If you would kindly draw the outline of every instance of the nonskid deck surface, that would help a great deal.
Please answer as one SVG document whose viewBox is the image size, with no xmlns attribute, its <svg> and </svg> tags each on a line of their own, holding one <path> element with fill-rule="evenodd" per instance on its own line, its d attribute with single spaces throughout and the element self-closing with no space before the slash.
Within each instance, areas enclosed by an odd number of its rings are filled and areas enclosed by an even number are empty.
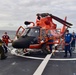
<svg viewBox="0 0 76 75">
<path fill-rule="evenodd" d="M 0 60 L 0 75 L 33 75 L 42 62 L 43 60 L 46 56 L 46 55 L 40 52 L 36 53 L 32 53 L 28 55 L 27 54 L 27 59 L 25 56 L 25 58 L 21 57 L 17 56 L 19 57 L 10 54 L 9 52 L 7 55 L 8 56 L 7 59 L 3 60 Z M 67 59 L 71 59 L 76 58 L 76 54 L 74 51 L 72 56 L 73 57 L 69 58 L 69 54 L 68 52 L 68 57 L 66 58 L 64 58 L 64 52 L 55 52 L 52 56 L 51 58 L 50 56 L 50 60 L 47 64 L 42 74 L 43 75 L 76 75 L 76 59 L 74 60 L 70 60 L 70 61 Z M 32 58 L 33 59 L 29 58 L 28 57 L 35 57 L 35 59 Z M 37 58 L 42 58 L 40 59 L 36 59 Z M 60 60 L 61 59 L 66 59 L 64 60 Z M 58 60 L 56 60 L 57 58 Z M 55 60 L 52 60 L 53 59 Z"/>
<path fill-rule="evenodd" d="M 42 75 L 76 75 L 76 61 L 61 61 L 57 60 L 59 61 L 55 60 L 54 61 L 52 60 L 50 61 L 49 61 Z"/>
</svg>

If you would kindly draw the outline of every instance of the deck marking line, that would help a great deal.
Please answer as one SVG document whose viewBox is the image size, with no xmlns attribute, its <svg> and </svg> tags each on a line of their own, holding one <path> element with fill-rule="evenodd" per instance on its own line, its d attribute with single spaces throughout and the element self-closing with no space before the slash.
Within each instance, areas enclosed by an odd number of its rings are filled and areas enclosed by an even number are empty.
<svg viewBox="0 0 76 75">
<path fill-rule="evenodd" d="M 50 59 L 50 58 L 55 51 L 55 49 L 50 55 L 49 53 L 41 63 L 34 73 L 33 75 L 42 75 L 43 72 L 47 64 Z"/>
<path fill-rule="evenodd" d="M 27 58 L 39 60 L 43 60 L 44 58 L 35 57 L 29 56 L 25 56 L 16 54 L 14 55 L 22 57 Z"/>
<path fill-rule="evenodd" d="M 76 60 L 76 58 L 52 58 L 49 60 L 61 61 L 71 61 Z M 26 58 L 34 59 L 39 60 L 44 60 L 44 58 L 37 57 L 29 56 L 25 56 L 17 54 L 14 52 L 15 53 L 11 53 L 17 56 L 23 57 Z M 15 48 L 14 50 L 16 50 Z"/>
<path fill-rule="evenodd" d="M 76 58 L 59 58 L 61 59 L 57 58 L 52 58 L 49 60 L 61 61 L 72 61 L 76 60 Z"/>
<path fill-rule="evenodd" d="M 61 61 L 71 61 L 76 60 L 76 58 L 50 58 L 50 60 Z M 39 60 L 44 60 L 44 58 L 36 57 L 27 56 L 17 55 L 18 56 L 26 58 L 34 59 Z"/>
</svg>

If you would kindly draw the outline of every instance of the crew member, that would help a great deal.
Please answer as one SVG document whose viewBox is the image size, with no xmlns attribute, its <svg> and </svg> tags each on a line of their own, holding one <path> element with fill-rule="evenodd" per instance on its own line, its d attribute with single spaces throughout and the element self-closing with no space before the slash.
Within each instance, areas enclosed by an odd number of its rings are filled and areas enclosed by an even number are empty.
<svg viewBox="0 0 76 75">
<path fill-rule="evenodd" d="M 4 42 L 3 48 L 4 46 L 5 52 L 6 54 L 7 52 L 7 47 L 5 46 L 9 46 L 8 45 L 10 38 L 7 33 L 6 31 L 2 37 L 2 41 Z"/>
<path fill-rule="evenodd" d="M 65 45 L 65 53 L 64 57 L 67 57 L 67 51 L 69 51 L 70 55 L 71 58 L 72 54 L 70 47 L 71 43 L 73 39 L 73 37 L 71 33 L 69 33 L 69 29 L 68 31 L 67 29 L 64 37 Z"/>
<path fill-rule="evenodd" d="M 10 38 L 7 33 L 6 31 L 2 37 L 2 41 L 8 46 L 8 45 Z"/>
<path fill-rule="evenodd" d="M 75 50 L 75 46 L 76 36 L 74 32 L 72 33 L 73 37 L 73 40 L 71 44 L 72 50 Z"/>
<path fill-rule="evenodd" d="M 50 53 L 52 53 L 52 49 L 53 43 L 53 36 L 49 30 L 48 34 L 49 40 L 48 39 L 49 47 L 50 51 L 49 49 Z"/>
</svg>

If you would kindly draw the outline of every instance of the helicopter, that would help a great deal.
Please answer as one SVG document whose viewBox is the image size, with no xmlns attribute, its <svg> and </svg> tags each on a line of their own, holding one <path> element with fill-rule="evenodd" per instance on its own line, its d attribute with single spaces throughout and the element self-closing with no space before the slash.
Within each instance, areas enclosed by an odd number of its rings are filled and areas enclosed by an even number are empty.
<svg viewBox="0 0 76 75">
<path fill-rule="evenodd" d="M 48 13 L 39 13 L 35 16 L 37 16 L 36 23 L 28 21 L 26 21 L 23 23 L 27 26 L 25 28 L 21 26 L 20 26 L 16 32 L 16 36 L 15 39 L 12 44 L 13 48 L 15 48 L 17 53 L 20 53 L 25 54 L 29 52 L 33 51 L 35 52 L 40 51 L 46 54 L 51 53 L 52 50 L 50 50 L 49 45 L 54 46 L 54 48 L 57 48 L 58 44 L 59 46 L 61 42 L 61 40 L 63 37 L 65 33 L 68 28 L 71 28 L 72 24 L 68 22 L 66 22 L 66 16 L 64 21 L 63 19 L 62 19 L 58 17 Z M 62 24 L 63 24 L 62 28 L 57 28 L 57 26 L 53 21 L 53 19 L 57 21 Z"/>
</svg>

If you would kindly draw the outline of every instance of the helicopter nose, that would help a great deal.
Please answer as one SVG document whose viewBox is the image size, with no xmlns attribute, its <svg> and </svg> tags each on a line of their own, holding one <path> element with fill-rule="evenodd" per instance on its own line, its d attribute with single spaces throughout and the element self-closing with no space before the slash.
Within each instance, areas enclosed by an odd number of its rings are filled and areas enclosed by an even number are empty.
<svg viewBox="0 0 76 75">
<path fill-rule="evenodd" d="M 12 43 L 12 46 L 15 48 L 29 48 L 30 45 L 32 40 L 35 38 L 33 37 L 25 36 L 27 37 L 22 37 Z"/>
</svg>

